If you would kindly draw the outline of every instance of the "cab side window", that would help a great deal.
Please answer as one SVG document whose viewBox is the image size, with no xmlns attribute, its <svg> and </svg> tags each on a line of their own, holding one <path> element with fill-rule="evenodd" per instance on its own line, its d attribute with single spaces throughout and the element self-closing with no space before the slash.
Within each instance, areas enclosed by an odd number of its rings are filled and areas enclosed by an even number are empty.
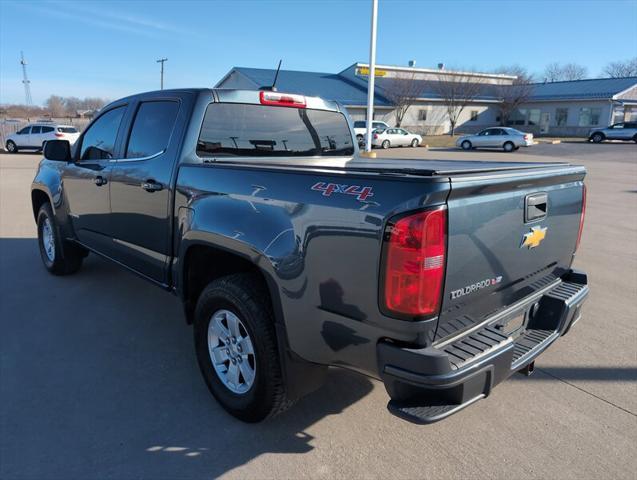
<svg viewBox="0 0 637 480">
<path fill-rule="evenodd" d="M 17 132 L 15 132 L 19 135 L 29 134 L 31 128 L 32 127 L 28 126 L 22 129 Z"/>
<path fill-rule="evenodd" d="M 126 158 L 141 158 L 151 156 L 161 152 L 167 148 L 176 119 L 179 107 L 179 103 L 175 101 L 148 101 L 140 104 L 131 131 L 126 154 Z"/>
<path fill-rule="evenodd" d="M 112 109 L 105 113 L 96 120 L 85 133 L 82 142 L 80 154 L 80 160 L 96 160 L 109 159 L 113 158 L 114 149 L 118 131 L 126 108 L 123 106 Z"/>
</svg>

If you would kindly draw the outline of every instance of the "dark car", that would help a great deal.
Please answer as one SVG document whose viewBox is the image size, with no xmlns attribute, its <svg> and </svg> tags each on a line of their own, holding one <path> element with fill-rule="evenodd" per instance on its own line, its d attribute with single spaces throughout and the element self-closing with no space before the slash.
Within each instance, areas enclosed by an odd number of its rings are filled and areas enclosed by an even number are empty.
<svg viewBox="0 0 637 480">
<path fill-rule="evenodd" d="M 329 365 L 346 368 L 383 380 L 390 397 L 389 411 L 415 422 L 432 422 L 445 417 L 489 395 L 493 387 L 516 371 L 532 372 L 534 359 L 581 318 L 581 306 L 588 293 L 587 275 L 571 268 L 583 227 L 586 169 L 566 163 L 525 163 L 382 159 L 361 159 L 346 113 L 335 103 L 312 97 L 266 91 L 183 89 L 145 93 L 121 99 L 104 108 L 83 133 L 72 149 L 67 141 L 48 141 L 31 192 L 42 261 L 51 274 L 75 274 L 90 251 L 113 261 L 176 296 L 182 301 L 187 322 L 193 324 L 196 355 L 208 388 L 226 410 L 242 420 L 254 422 L 283 411 L 296 399 L 321 386 Z"/>
</svg>

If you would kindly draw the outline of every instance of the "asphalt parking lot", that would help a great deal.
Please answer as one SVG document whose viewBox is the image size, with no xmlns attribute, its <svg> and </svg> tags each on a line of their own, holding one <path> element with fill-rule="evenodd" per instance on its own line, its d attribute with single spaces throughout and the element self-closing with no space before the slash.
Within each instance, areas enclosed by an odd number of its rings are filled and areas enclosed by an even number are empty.
<svg viewBox="0 0 637 480">
<path fill-rule="evenodd" d="M 575 265 L 589 273 L 591 293 L 583 318 L 575 329 L 540 357 L 534 377 L 515 376 L 495 389 L 491 396 L 443 422 L 427 426 L 408 424 L 386 412 L 387 395 L 379 382 L 337 369 L 332 370 L 326 387 L 302 400 L 284 416 L 258 425 L 246 425 L 225 414 L 209 394 L 199 374 L 192 347 L 191 328 L 185 325 L 178 299 L 92 255 L 77 276 L 52 277 L 41 267 L 28 191 L 39 156 L 0 154 L 0 479 L 115 479 L 250 478 L 599 478 L 634 479 L 637 466 L 637 148 L 634 144 L 566 144 L 539 145 L 511 154 L 494 151 L 464 152 L 456 150 L 394 149 L 381 154 L 394 157 L 538 161 L 565 160 L 587 166 L 588 202 L 585 232 Z"/>
</svg>

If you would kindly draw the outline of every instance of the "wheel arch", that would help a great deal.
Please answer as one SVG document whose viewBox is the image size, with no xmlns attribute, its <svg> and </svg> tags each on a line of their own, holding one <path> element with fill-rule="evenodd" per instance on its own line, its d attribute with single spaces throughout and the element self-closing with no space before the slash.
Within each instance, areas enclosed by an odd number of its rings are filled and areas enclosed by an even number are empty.
<svg viewBox="0 0 637 480">
<path fill-rule="evenodd" d="M 51 199 L 48 193 L 42 189 L 36 188 L 31 190 L 31 195 L 32 207 L 34 219 L 37 221 L 37 216 L 39 211 L 43 204 L 49 203 L 53 206 Z"/>
<path fill-rule="evenodd" d="M 303 360 L 290 349 L 285 321 L 278 285 L 272 273 L 262 266 L 266 258 L 262 255 L 247 255 L 239 250 L 230 250 L 205 241 L 197 241 L 188 244 L 182 251 L 178 276 L 177 291 L 183 303 L 187 323 L 193 323 L 194 311 L 198 296 L 208 283 L 215 279 L 235 273 L 252 273 L 258 276 L 265 286 L 271 303 L 274 316 L 274 324 L 282 370 L 287 385 L 289 398 L 299 398 L 317 389 L 324 383 L 327 372 L 327 366 L 314 364 Z"/>
</svg>

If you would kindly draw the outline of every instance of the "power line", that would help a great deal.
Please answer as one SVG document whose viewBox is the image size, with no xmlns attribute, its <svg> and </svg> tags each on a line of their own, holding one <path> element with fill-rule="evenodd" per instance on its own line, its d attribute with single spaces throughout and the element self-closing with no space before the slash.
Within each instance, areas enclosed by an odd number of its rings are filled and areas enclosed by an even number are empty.
<svg viewBox="0 0 637 480">
<path fill-rule="evenodd" d="M 24 58 L 24 54 L 21 50 L 21 59 L 20 63 L 22 66 L 23 78 L 22 83 L 24 84 L 25 94 L 25 104 L 29 106 L 32 105 L 32 100 L 30 86 L 30 80 L 28 79 L 26 67 L 27 63 Z"/>
<path fill-rule="evenodd" d="M 161 58 L 156 61 L 157 63 L 161 63 L 161 81 L 160 86 L 161 84 L 161 90 L 163 90 L 164 82 L 164 62 L 168 60 L 167 58 Z"/>
</svg>

